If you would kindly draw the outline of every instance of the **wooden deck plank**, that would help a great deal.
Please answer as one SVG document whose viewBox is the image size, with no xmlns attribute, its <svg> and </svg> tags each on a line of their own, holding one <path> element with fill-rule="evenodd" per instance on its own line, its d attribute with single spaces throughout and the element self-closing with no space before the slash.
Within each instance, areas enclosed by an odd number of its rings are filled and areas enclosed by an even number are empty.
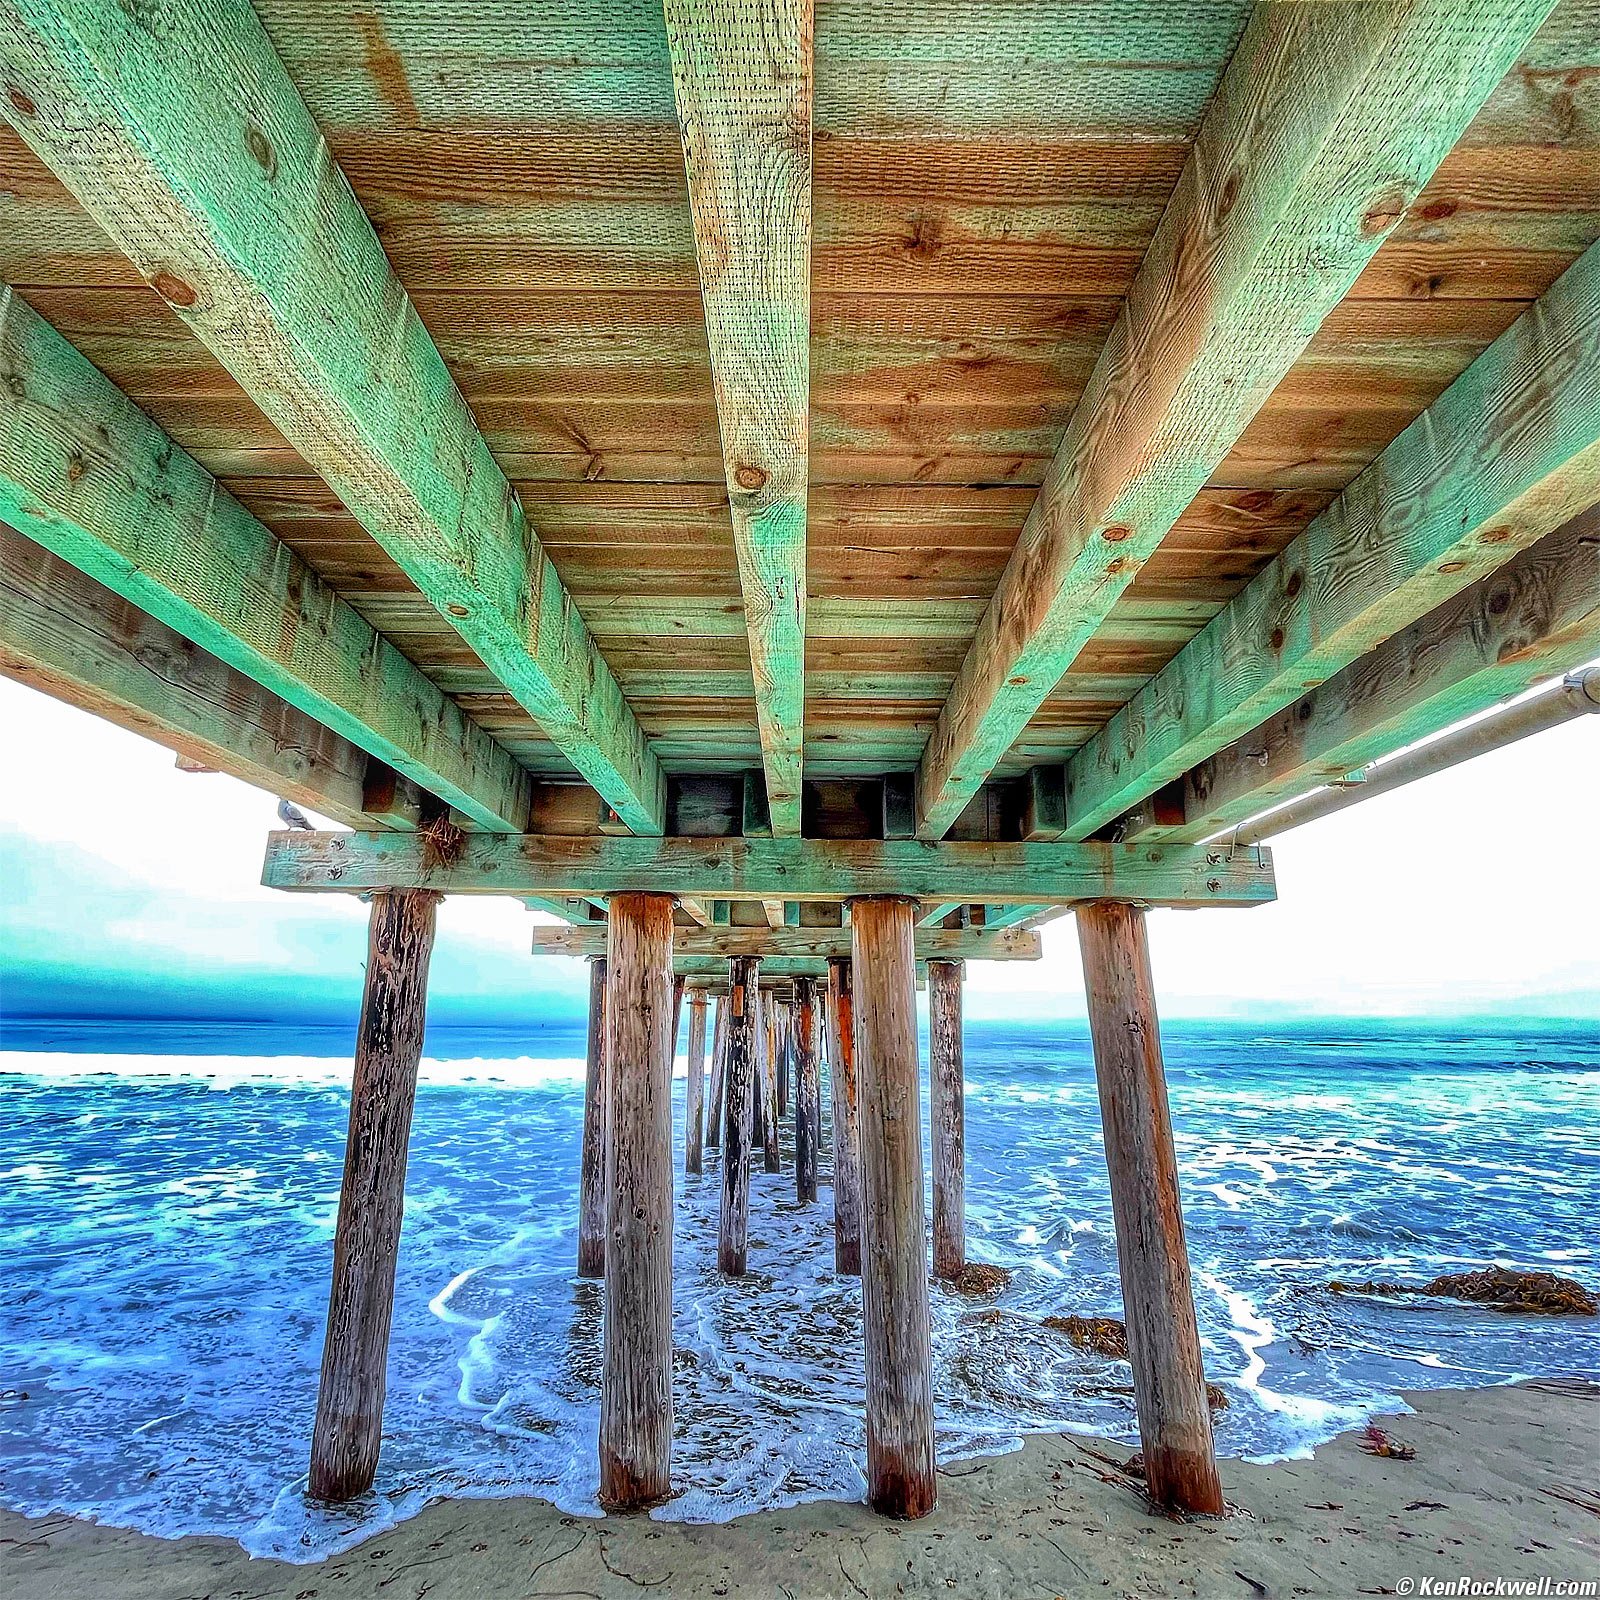
<svg viewBox="0 0 1600 1600">
<path fill-rule="evenodd" d="M 812 14 L 810 0 L 668 0 L 665 8 L 730 505 L 745 611 L 769 811 L 775 835 L 798 835 L 803 761 L 810 307 L 812 89 Z"/>
<path fill-rule="evenodd" d="M 253 12 L 244 6 L 219 13 L 197 0 L 174 0 L 157 20 L 94 0 L 64 5 L 8 0 L 0 10 L 0 49 L 18 130 L 367 527 L 520 699 L 574 764 L 634 828 L 659 829 L 662 779 L 657 761 L 383 253 L 381 246 Z"/>
<path fill-rule="evenodd" d="M 530 798 L 527 775 L 394 647 L 376 634 L 327 586 L 22 301 L 0 287 L 0 356 L 10 381 L 0 387 L 0 512 L 13 526 L 304 712 L 349 739 L 488 828 L 516 831 L 526 825 Z"/>
<path fill-rule="evenodd" d="M 1595 246 L 1380 456 L 1377 462 L 1326 510 L 1076 756 L 1068 767 L 1067 837 L 1085 838 L 1157 789 L 1563 523 L 1600 498 L 1600 246 Z"/>
</svg>

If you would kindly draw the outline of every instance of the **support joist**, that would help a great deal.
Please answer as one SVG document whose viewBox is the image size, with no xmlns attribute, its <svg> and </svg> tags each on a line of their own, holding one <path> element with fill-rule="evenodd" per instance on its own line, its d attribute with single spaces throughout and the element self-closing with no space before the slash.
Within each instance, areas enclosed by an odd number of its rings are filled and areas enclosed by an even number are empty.
<svg viewBox="0 0 1600 1600">
<path fill-rule="evenodd" d="M 1431 175 L 1551 8 L 1551 1 L 1371 0 L 1355 5 L 1258 4 L 1199 130 L 1193 149 L 929 740 L 917 776 L 917 827 L 921 837 L 941 837 L 1012 744 Z"/>
<path fill-rule="evenodd" d="M 516 832 L 528 824 L 531 784 L 526 772 L 395 648 L 382 638 L 158 426 L 8 287 L 0 291 L 0 519 L 287 703 L 392 767 L 487 829 Z"/>
<path fill-rule="evenodd" d="M 1595 246 L 1498 339 L 1325 510 L 1068 763 L 1065 838 L 1087 837 L 1182 773 L 1487 574 L 1600 498 L 1600 245 Z"/>
<path fill-rule="evenodd" d="M 269 836 L 262 881 L 270 888 L 361 893 L 387 888 L 431 888 L 444 892 L 512 895 L 614 894 L 647 887 L 652 892 L 702 897 L 762 899 L 778 891 L 789 900 L 835 900 L 864 895 L 1036 904 L 1072 904 L 1095 899 L 1119 899 L 1159 905 L 1254 905 L 1276 897 L 1270 852 L 1188 848 L 1172 849 L 1102 843 L 1056 844 L 917 843 L 802 839 L 672 839 L 473 835 L 463 838 L 458 856 L 444 863 L 412 835 L 277 831 Z"/>
<path fill-rule="evenodd" d="M 674 958 L 754 956 L 763 959 L 763 971 L 775 970 L 766 964 L 777 957 L 825 960 L 849 955 L 851 930 L 843 926 L 836 928 L 787 928 L 777 931 L 754 928 L 675 929 Z M 920 961 L 931 959 L 1037 960 L 1042 952 L 1038 936 L 1020 928 L 991 933 L 984 930 L 918 929 L 915 936 L 916 958 Z M 586 957 L 604 953 L 606 933 L 603 924 L 589 927 L 536 927 L 531 931 L 534 953 Z"/>
<path fill-rule="evenodd" d="M 665 9 L 730 506 L 746 619 L 768 806 L 775 836 L 800 834 L 803 743 L 810 311 L 812 68 L 811 0 L 666 0 Z"/>
<path fill-rule="evenodd" d="M 0 59 L 16 129 L 479 657 L 633 830 L 659 833 L 663 814 L 662 775 L 654 754 L 386 257 L 371 225 L 251 7 L 182 0 L 132 8 L 108 0 L 0 0 Z"/>
<path fill-rule="evenodd" d="M 0 526 L 0 673 L 154 740 L 212 770 L 221 771 L 353 828 L 390 826 L 390 820 L 367 809 L 367 753 L 31 541 Z"/>
<path fill-rule="evenodd" d="M 1600 655 L 1600 506 L 1583 514 L 1225 747 L 1129 820 L 1139 837 L 1173 841 L 1205 838 L 1499 704 L 1550 677 Z"/>
</svg>

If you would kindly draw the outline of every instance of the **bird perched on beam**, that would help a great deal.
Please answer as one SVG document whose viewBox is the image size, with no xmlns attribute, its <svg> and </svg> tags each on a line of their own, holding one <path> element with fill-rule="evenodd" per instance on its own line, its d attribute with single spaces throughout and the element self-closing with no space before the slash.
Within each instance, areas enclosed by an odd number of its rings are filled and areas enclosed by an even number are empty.
<svg viewBox="0 0 1600 1600">
<path fill-rule="evenodd" d="M 300 809 L 285 799 L 280 798 L 277 808 L 277 816 L 288 829 L 300 831 L 315 831 L 311 822 Z"/>
</svg>

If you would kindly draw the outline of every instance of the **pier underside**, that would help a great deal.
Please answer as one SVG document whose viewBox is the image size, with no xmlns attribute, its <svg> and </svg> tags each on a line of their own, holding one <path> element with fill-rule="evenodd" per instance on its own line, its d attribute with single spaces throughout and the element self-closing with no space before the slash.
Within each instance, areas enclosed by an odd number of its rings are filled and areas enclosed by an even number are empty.
<svg viewBox="0 0 1600 1600">
<path fill-rule="evenodd" d="M 687 1161 L 721 1163 L 720 1266 L 750 1270 L 749 1167 L 780 1162 L 779 1118 L 795 1116 L 796 1203 L 815 1202 L 823 1084 L 831 1107 L 835 1267 L 863 1281 L 869 1500 L 888 1515 L 921 1516 L 935 1501 L 916 986 L 931 993 L 933 1270 L 963 1273 L 962 964 L 1039 959 L 1039 925 L 1070 910 L 1079 923 L 1148 1486 L 1163 1506 L 1220 1511 L 1144 927 L 1146 907 L 1249 907 L 1274 899 L 1273 831 L 1430 768 L 1401 752 L 1600 655 L 1600 0 L 1377 0 L 1058 5 L 1042 0 L 534 0 L 522 8 L 254 0 L 0 0 L 0 670 L 350 829 L 273 833 L 264 881 L 285 890 L 371 896 L 372 936 L 311 1485 L 330 1500 L 365 1491 L 379 1455 L 388 1317 L 436 901 L 441 894 L 507 894 L 546 916 L 532 951 L 593 962 L 579 1272 L 607 1283 L 600 1458 L 607 1506 L 645 1505 L 671 1490 L 671 1067 L 688 1009 Z M 1498 727 L 1504 740 L 1600 706 L 1593 673 Z M 1494 732 L 1437 747 L 1463 760 Z"/>
</svg>

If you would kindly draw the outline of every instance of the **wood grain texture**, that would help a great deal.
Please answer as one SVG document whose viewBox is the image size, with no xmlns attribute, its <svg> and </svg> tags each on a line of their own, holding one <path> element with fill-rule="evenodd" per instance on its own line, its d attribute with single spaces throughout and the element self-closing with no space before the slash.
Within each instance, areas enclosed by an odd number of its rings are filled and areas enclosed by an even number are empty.
<svg viewBox="0 0 1600 1600">
<path fill-rule="evenodd" d="M 485 827 L 514 831 L 527 824 L 530 782 L 515 762 L 204 470 L 6 285 L 0 288 L 0 515 L 11 525 L 236 670 L 410 778 Z"/>
<path fill-rule="evenodd" d="M 847 927 L 787 927 L 777 930 L 731 926 L 692 928 L 679 926 L 674 935 L 674 956 L 710 956 L 728 958 L 738 955 L 824 959 L 849 955 L 851 937 Z M 985 927 L 949 929 L 918 927 L 914 948 L 918 961 L 941 958 L 956 960 L 1037 960 L 1043 951 L 1036 936 L 1020 928 L 994 932 Z M 588 957 L 604 950 L 605 930 L 603 923 L 580 926 L 536 927 L 531 930 L 534 953 Z"/>
<path fill-rule="evenodd" d="M 0 54 L 18 130 L 199 337 L 585 777 L 641 832 L 659 831 L 661 774 L 653 753 L 385 255 L 376 235 L 252 9 L 208 0 L 171 0 L 157 16 L 91 0 L 7 0 L 0 12 Z"/>
<path fill-rule="evenodd" d="M 964 1067 L 962 1016 L 963 964 L 940 959 L 928 964 L 930 1114 L 933 1212 L 933 1269 L 935 1276 L 948 1280 L 959 1279 L 966 1263 L 965 1246 Z"/>
<path fill-rule="evenodd" d="M 579 1218 L 577 1267 L 579 1277 L 601 1278 L 605 1277 L 606 1203 L 606 1172 L 610 1101 L 607 1056 L 607 962 L 603 955 L 590 958 L 590 971 L 585 1092 L 580 1167 Z"/>
<path fill-rule="evenodd" d="M 1253 13 L 1130 290 L 940 717 L 918 770 L 918 823 L 924 837 L 940 837 L 998 762 L 1380 244 L 1551 8 L 1545 0 L 1469 7 L 1440 0 L 1435 4 L 1259 5 Z"/>
<path fill-rule="evenodd" d="M 1225 1507 L 1218 1477 L 1184 1233 L 1177 1170 L 1143 911 L 1127 904 L 1106 903 L 1080 908 L 1077 917 L 1108 1165 L 1129 1349 L 1147 1489 L 1156 1505 L 1177 1511 L 1221 1515 Z"/>
<path fill-rule="evenodd" d="M 735 545 L 738 557 L 769 810 L 776 835 L 799 835 L 804 729 L 804 651 L 806 604 L 806 493 L 808 477 L 813 19 L 810 0 L 667 0 L 665 8 Z"/>
<path fill-rule="evenodd" d="M 832 1115 L 835 1270 L 839 1275 L 861 1275 L 861 1192 L 858 1083 L 854 1031 L 853 968 L 849 957 L 838 957 L 829 960 L 826 1014 L 828 1034 L 827 1049 Z"/>
<path fill-rule="evenodd" d="M 703 1171 L 703 1116 L 705 1055 L 707 1038 L 707 999 L 704 993 L 696 991 L 689 995 L 689 1028 L 686 1046 L 686 1098 L 685 1171 L 698 1176 Z"/>
<path fill-rule="evenodd" d="M 608 1103 L 604 1341 L 599 1435 L 600 1503 L 611 1510 L 652 1504 L 670 1493 L 673 1416 L 672 1375 L 672 1253 L 673 1199 L 671 1101 L 672 1064 L 672 900 L 662 894 L 619 894 L 609 899 L 606 1018 Z"/>
<path fill-rule="evenodd" d="M 434 937 L 438 896 L 427 892 L 374 895 L 369 918 L 368 957 L 351 1092 L 348 1138 L 334 1240 L 332 1280 L 307 1492 L 313 1499 L 334 1502 L 350 1500 L 371 1489 L 379 1456 L 396 1263 L 401 1231 L 408 1142 L 425 1021 L 427 977 Z"/>
<path fill-rule="evenodd" d="M 754 1116 L 755 1080 L 759 1054 L 765 1047 L 760 1031 L 759 960 L 737 956 L 728 962 L 729 990 L 727 1001 L 725 1108 L 723 1123 L 723 1183 L 719 1223 L 718 1270 L 732 1276 L 741 1276 L 747 1271 L 750 1170 Z"/>
<path fill-rule="evenodd" d="M 395 825 L 392 817 L 368 809 L 368 754 L 23 536 L 0 525 L 0 674 L 150 738 L 211 770 L 220 771 L 357 830 Z"/>
<path fill-rule="evenodd" d="M 1139 838 L 1172 841 L 1205 838 L 1504 702 L 1554 676 L 1600 656 L 1600 508 L 1596 506 L 1337 673 L 1185 774 L 1175 798 L 1175 817 L 1135 808 L 1129 827 Z"/>
<path fill-rule="evenodd" d="M 796 1195 L 799 1204 L 815 1203 L 818 1194 L 817 1166 L 821 1127 L 820 1081 L 817 983 L 812 978 L 797 981 L 794 1014 L 794 1052 L 796 1061 L 795 1134 Z"/>
<path fill-rule="evenodd" d="M 1594 246 L 1335 501 L 1069 763 L 1066 837 L 1085 838 L 1153 791 L 1463 589 L 1600 498 L 1600 246 Z"/>
<path fill-rule="evenodd" d="M 430 888 L 451 893 L 608 896 L 649 886 L 656 892 L 722 899 L 763 899 L 776 888 L 789 900 L 841 900 L 857 895 L 901 894 L 919 900 L 946 899 L 977 903 L 1067 903 L 1115 896 L 1153 904 L 1254 905 L 1275 897 L 1270 853 L 1086 843 L 1013 844 L 896 842 L 739 838 L 717 839 L 468 835 L 456 860 L 438 864 L 417 840 L 401 834 L 276 832 L 269 836 L 262 880 L 269 888 L 356 893 L 388 888 Z"/>
<path fill-rule="evenodd" d="M 763 1156 L 763 1169 L 767 1174 L 780 1172 L 780 1103 L 778 1079 L 779 1023 L 781 1004 L 767 985 L 762 985 L 759 995 L 759 1037 L 764 1040 L 760 1061 L 759 1129 Z"/>
<path fill-rule="evenodd" d="M 862 1285 L 866 1372 L 867 1503 L 881 1514 L 914 1519 L 932 1512 L 936 1499 L 930 1332 L 913 946 L 914 904 L 907 899 L 872 898 L 852 900 L 853 968 L 856 986 L 855 1037 L 859 1078 L 862 1191 Z"/>
<path fill-rule="evenodd" d="M 707 1148 L 721 1148 L 724 1115 L 727 1051 L 728 1012 L 726 996 L 718 995 L 715 1001 L 715 1019 L 712 1031 L 710 1082 L 705 1141 Z"/>
</svg>

